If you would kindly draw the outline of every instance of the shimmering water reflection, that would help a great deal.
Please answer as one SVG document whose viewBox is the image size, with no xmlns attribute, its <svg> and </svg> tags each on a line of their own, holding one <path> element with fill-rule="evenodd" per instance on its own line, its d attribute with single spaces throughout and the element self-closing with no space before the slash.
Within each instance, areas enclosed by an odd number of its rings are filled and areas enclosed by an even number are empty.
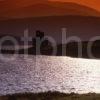
<svg viewBox="0 0 100 100">
<path fill-rule="evenodd" d="M 24 55 L 20 55 L 15 61 L 8 62 L 2 61 L 0 61 L 0 95 L 7 94 L 17 93 L 30 92 L 35 92 L 53 91 L 57 91 L 67 93 L 73 92 L 78 93 L 86 93 L 91 92 L 100 93 L 100 60 L 94 60 L 82 59 L 66 57 L 60 57 L 42 56 L 29 56 L 29 57 L 26 61 L 23 56 Z"/>
</svg>

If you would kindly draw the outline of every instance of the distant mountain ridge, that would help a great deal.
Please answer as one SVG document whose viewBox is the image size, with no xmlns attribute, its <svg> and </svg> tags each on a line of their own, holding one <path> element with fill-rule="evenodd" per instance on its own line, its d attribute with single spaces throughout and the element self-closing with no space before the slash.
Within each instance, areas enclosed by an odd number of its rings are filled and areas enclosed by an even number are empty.
<svg viewBox="0 0 100 100">
<path fill-rule="evenodd" d="M 100 18 L 98 17 L 79 16 L 50 16 L 48 17 L 38 17 L 32 18 L 34 17 L 28 18 L 14 19 L 8 20 L 4 20 L 0 21 L 0 36 L 9 35 L 16 37 L 23 37 L 24 33 L 24 30 L 28 29 L 29 31 L 29 36 L 33 37 L 35 36 L 35 32 L 38 30 L 39 30 L 45 33 L 45 35 L 53 37 L 57 43 L 61 43 L 62 42 L 61 38 L 62 39 L 61 29 L 63 28 L 67 28 L 67 34 L 65 34 L 69 37 L 70 36 L 78 36 L 83 41 L 87 41 L 93 37 L 96 36 L 100 36 Z"/>
<path fill-rule="evenodd" d="M 0 4 L 0 8 L 3 8 L 0 11 L 0 18 L 3 19 L 3 18 L 5 19 L 20 18 L 36 17 L 47 16 L 59 16 L 72 15 L 76 16 L 74 15 L 89 16 L 100 16 L 100 12 L 99 12 L 94 9 L 90 8 L 86 6 L 81 5 L 74 3 L 69 2 L 69 3 L 53 2 L 48 1 L 46 2 L 40 2 L 34 3 L 32 1 L 33 0 L 28 0 L 31 2 L 33 3 L 31 3 L 28 3 L 27 6 L 25 2 L 25 5 L 24 3 L 20 3 L 24 5 L 19 5 L 20 4 L 13 5 L 13 2 L 11 6 L 10 5 L 2 6 L 4 4 Z M 47 0 L 42 0 L 45 1 Z M 19 0 L 15 0 L 17 1 Z"/>
</svg>

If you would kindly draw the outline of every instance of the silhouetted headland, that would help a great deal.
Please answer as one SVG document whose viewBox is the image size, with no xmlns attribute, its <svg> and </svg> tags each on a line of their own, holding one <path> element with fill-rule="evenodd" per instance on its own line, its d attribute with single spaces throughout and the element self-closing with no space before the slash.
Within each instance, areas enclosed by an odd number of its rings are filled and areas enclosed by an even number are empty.
<svg viewBox="0 0 100 100">
<path fill-rule="evenodd" d="M 21 48 L 17 49 L 19 50 L 15 50 L 2 49 L 1 47 L 1 53 L 4 54 L 13 54 L 17 51 L 19 55 L 20 54 L 25 54 L 26 49 L 27 50 L 29 55 L 42 55 L 57 56 L 69 56 L 79 58 L 91 58 L 89 59 L 93 58 L 91 57 L 100 58 L 100 52 L 99 54 L 100 48 L 100 42 L 99 40 L 94 42 L 93 43 L 91 47 L 92 48 L 88 48 L 89 46 L 89 42 L 91 41 L 83 41 L 79 43 L 80 42 L 70 42 L 66 44 L 58 44 L 54 46 L 49 40 L 44 38 L 45 36 L 44 32 L 43 32 L 39 30 L 36 31 L 36 36 L 33 38 L 32 43 L 32 47 L 29 47 L 25 49 Z M 89 53 L 89 50 L 87 49 L 90 49 L 91 56 Z M 8 45 L 8 47 L 10 43 L 8 42 L 7 41 Z M 19 40 L 18 38 L 15 39 Z M 38 43 L 42 42 L 41 43 L 41 44 Z"/>
</svg>

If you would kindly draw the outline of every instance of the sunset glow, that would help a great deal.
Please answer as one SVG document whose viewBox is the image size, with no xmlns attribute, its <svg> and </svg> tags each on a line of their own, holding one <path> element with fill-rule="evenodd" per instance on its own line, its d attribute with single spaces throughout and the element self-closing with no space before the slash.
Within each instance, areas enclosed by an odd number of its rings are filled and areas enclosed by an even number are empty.
<svg viewBox="0 0 100 100">
<path fill-rule="evenodd" d="M 15 18 L 26 18 L 33 17 L 50 16 L 59 16 L 72 15 L 76 16 L 74 15 L 85 16 L 99 16 L 100 18 L 100 9 L 99 4 L 100 6 L 100 1 L 96 0 L 38 0 L 40 1 L 32 0 L 3 0 L 1 1 L 0 2 L 0 20 L 10 19 Z M 71 3 L 68 3 L 69 2 Z"/>
<path fill-rule="evenodd" d="M 100 11 L 100 1 L 98 0 L 51 0 L 49 1 L 54 1 L 67 2 L 72 2 L 84 5 L 91 7 L 99 11 Z"/>
</svg>

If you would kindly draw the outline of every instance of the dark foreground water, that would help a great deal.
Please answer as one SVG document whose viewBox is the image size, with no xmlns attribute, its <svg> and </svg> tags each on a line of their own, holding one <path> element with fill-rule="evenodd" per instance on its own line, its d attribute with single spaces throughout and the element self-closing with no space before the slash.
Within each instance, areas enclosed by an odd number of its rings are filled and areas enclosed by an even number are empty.
<svg viewBox="0 0 100 100">
<path fill-rule="evenodd" d="M 100 60 L 96 60 L 80 59 L 73 58 L 67 57 L 59 57 L 41 56 L 30 56 L 26 59 L 25 60 L 24 55 L 20 55 L 14 60 L 10 60 L 10 56 L 8 56 L 9 60 L 8 61 L 0 59 L 0 95 L 11 94 L 15 93 L 32 92 L 36 93 L 38 92 L 53 91 L 57 91 L 67 93 L 73 92 L 78 93 L 86 93 L 91 92 L 100 93 Z"/>
</svg>

